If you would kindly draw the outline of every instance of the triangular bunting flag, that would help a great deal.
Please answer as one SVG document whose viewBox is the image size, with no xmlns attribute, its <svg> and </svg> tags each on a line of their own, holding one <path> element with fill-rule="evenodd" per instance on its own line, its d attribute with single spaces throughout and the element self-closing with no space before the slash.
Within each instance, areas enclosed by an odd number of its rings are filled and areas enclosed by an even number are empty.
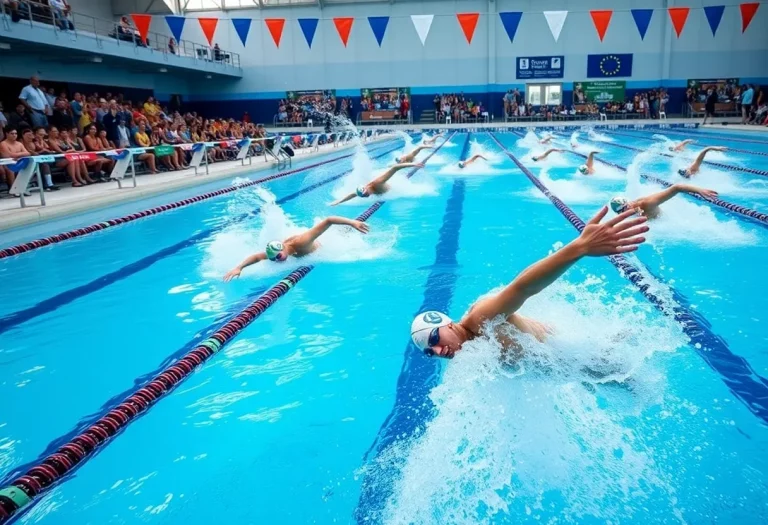
<svg viewBox="0 0 768 525">
<path fill-rule="evenodd" d="M 456 16 L 465 36 L 468 43 L 471 44 L 472 39 L 476 28 L 479 17 L 479 13 L 458 13 Z"/>
<path fill-rule="evenodd" d="M 632 9 L 631 12 L 637 28 L 643 41 L 652 17 L 653 9 Z"/>
<path fill-rule="evenodd" d="M 714 37 L 721 21 L 724 12 L 725 6 L 721 5 L 722 6 L 706 6 L 703 8 L 708 22 L 712 32 L 713 37 Z"/>
<path fill-rule="evenodd" d="M 744 33 L 751 22 L 759 6 L 759 3 L 746 3 L 740 4 L 740 9 L 742 20 L 742 33 Z"/>
<path fill-rule="evenodd" d="M 596 29 L 601 42 L 603 41 L 604 37 L 612 16 L 612 10 L 592 10 L 590 12 L 594 25 Z"/>
<path fill-rule="evenodd" d="M 218 22 L 218 18 L 199 18 L 197 19 L 206 38 L 209 44 L 209 46 L 213 44 L 213 39 Z"/>
<path fill-rule="evenodd" d="M 309 48 L 311 48 L 317 27 L 318 25 L 319 19 L 315 18 L 299 18 L 298 22 L 302 31 Z"/>
<path fill-rule="evenodd" d="M 146 43 L 147 41 L 147 37 L 152 19 L 152 15 L 142 14 L 131 14 L 132 19 L 142 41 Z"/>
<path fill-rule="evenodd" d="M 251 25 L 252 19 L 248 18 L 233 18 L 231 20 L 237 34 L 242 42 L 243 46 L 246 46 L 247 39 Z"/>
<path fill-rule="evenodd" d="M 434 16 L 435 15 L 411 15 L 411 19 L 415 29 L 421 41 L 422 45 L 426 45 L 424 44 L 429 33 Z"/>
<path fill-rule="evenodd" d="M 567 16 L 568 11 L 544 11 L 543 13 L 545 17 L 552 35 L 557 42 Z"/>
<path fill-rule="evenodd" d="M 181 40 L 183 30 L 185 22 L 185 17 L 177 16 L 165 16 L 166 22 L 171 32 L 177 43 Z"/>
<path fill-rule="evenodd" d="M 389 16 L 376 16 L 374 17 L 368 17 L 369 24 L 380 47 L 381 47 L 382 43 L 387 27 L 389 20 Z"/>
<path fill-rule="evenodd" d="M 668 8 L 668 12 L 678 38 L 679 38 L 682 31 L 685 25 L 690 9 L 689 7 L 674 7 L 672 8 Z"/>
<path fill-rule="evenodd" d="M 279 48 L 283 30 L 285 25 L 285 18 L 267 18 L 263 20 L 266 24 L 276 46 Z"/>
<path fill-rule="evenodd" d="M 351 30 L 355 18 L 349 17 L 337 17 L 332 19 L 338 32 L 338 34 L 346 48 Z"/>
<path fill-rule="evenodd" d="M 523 13 L 521 12 L 500 12 L 499 14 L 501 21 L 510 40 L 512 43 L 517 30 Z"/>
</svg>

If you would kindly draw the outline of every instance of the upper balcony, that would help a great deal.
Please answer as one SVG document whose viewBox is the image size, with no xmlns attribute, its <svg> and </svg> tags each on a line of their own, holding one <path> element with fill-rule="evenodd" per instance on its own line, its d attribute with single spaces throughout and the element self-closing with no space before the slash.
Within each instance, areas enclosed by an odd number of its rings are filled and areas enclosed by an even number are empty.
<svg viewBox="0 0 768 525">
<path fill-rule="evenodd" d="M 15 44 L 22 44 L 26 51 L 37 50 L 55 55 L 57 51 L 71 55 L 72 51 L 79 51 L 83 60 L 98 63 L 130 63 L 131 68 L 164 73 L 175 70 L 179 72 L 201 72 L 213 77 L 242 77 L 240 54 L 183 40 L 171 47 L 169 35 L 149 32 L 146 41 L 142 41 L 128 17 L 122 17 L 120 21 L 105 20 L 74 11 L 63 13 L 49 6 L 47 1 L 20 0 L 14 10 L 10 5 L 0 0 L 0 49 L 9 49 Z"/>
</svg>

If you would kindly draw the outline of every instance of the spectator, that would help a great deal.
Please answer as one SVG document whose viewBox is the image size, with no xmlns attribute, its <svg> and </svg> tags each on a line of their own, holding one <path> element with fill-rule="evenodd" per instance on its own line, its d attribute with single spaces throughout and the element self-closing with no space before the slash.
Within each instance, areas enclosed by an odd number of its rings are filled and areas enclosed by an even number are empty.
<svg viewBox="0 0 768 525">
<path fill-rule="evenodd" d="M 104 148 L 101 140 L 100 139 L 96 125 L 92 124 L 86 128 L 83 140 L 85 146 L 88 151 L 97 152 L 110 148 Z M 106 182 L 110 179 L 107 174 L 111 171 L 114 166 L 114 162 L 113 160 L 105 158 L 98 159 L 100 166 L 92 166 L 99 171 L 94 173 L 98 182 Z"/>
<path fill-rule="evenodd" d="M 149 96 L 143 105 L 143 112 L 147 119 L 150 124 L 153 124 L 157 122 L 159 118 L 160 110 L 156 105 L 154 97 Z"/>
<path fill-rule="evenodd" d="M 88 175 L 87 167 L 83 161 L 69 161 L 60 158 L 57 162 L 57 167 L 65 167 L 67 173 L 72 181 L 72 187 L 81 187 L 93 182 Z M 60 132 L 56 126 L 52 126 L 49 131 L 48 147 L 55 153 L 60 154 L 65 154 L 73 149 L 63 136 L 69 128 L 65 128 Z"/>
<path fill-rule="evenodd" d="M 6 137 L 0 144 L 0 157 L 5 158 L 17 159 L 32 155 L 18 139 L 18 130 L 13 127 L 9 127 L 6 131 Z M 15 180 L 15 174 L 9 169 L 5 169 L 3 174 L 10 190 Z M 20 193 L 11 193 L 12 196 L 19 197 Z M 24 196 L 31 196 L 25 190 Z"/>
<path fill-rule="evenodd" d="M 51 155 L 55 153 L 53 150 L 49 149 L 47 142 L 47 133 L 44 127 L 39 127 L 34 130 L 27 128 L 22 132 L 22 142 L 26 150 L 33 155 Z M 38 163 L 43 180 L 44 191 L 54 191 L 59 189 L 57 186 L 53 185 L 49 163 Z"/>
<path fill-rule="evenodd" d="M 169 40 L 168 45 L 168 49 L 170 53 L 175 55 L 177 52 L 177 45 L 175 40 L 172 36 Z"/>
<path fill-rule="evenodd" d="M 2 4 L 3 10 L 1 11 L 6 13 L 10 12 L 12 22 L 19 22 L 21 19 L 21 15 L 19 11 L 20 1 L 18 0 L 2 0 Z"/>
<path fill-rule="evenodd" d="M 133 114 L 132 105 L 130 101 L 123 103 L 122 110 L 118 112 L 118 117 L 125 122 L 126 127 L 131 128 L 133 127 L 133 118 L 134 120 Z"/>
<path fill-rule="evenodd" d="M 66 103 L 59 99 L 56 103 L 55 109 L 50 119 L 51 125 L 59 128 L 60 129 L 70 129 L 75 125 L 72 117 L 66 109 Z"/>
<path fill-rule="evenodd" d="M 2 102 L 0 102 L 0 134 L 8 124 L 8 122 L 7 118 L 4 113 L 4 110 Z M 0 140 L 4 139 L 0 136 Z"/>
<path fill-rule="evenodd" d="M 714 89 L 710 88 L 708 92 L 709 93 L 705 103 L 705 116 L 702 125 L 705 125 L 709 117 L 715 118 L 716 103 L 718 103 L 719 97 Z"/>
<path fill-rule="evenodd" d="M 741 107 L 742 119 L 741 124 L 746 124 L 749 117 L 753 100 L 754 91 L 751 85 L 747 84 L 743 88 L 741 96 Z"/>
<path fill-rule="evenodd" d="M 124 119 L 118 110 L 117 101 L 111 100 L 108 106 L 108 112 L 103 116 L 101 121 L 103 130 L 106 131 L 106 139 L 116 144 L 119 142 L 118 129 L 119 120 Z"/>
<path fill-rule="evenodd" d="M 53 88 L 49 88 L 47 91 L 43 89 L 41 90 L 46 98 L 47 105 L 46 112 L 46 117 L 50 117 L 53 113 L 54 104 L 56 99 L 55 92 Z"/>
<path fill-rule="evenodd" d="M 71 9 L 66 0 L 47 0 L 50 6 L 53 14 L 54 24 L 64 31 L 69 30 L 73 30 L 74 26 L 69 17 Z"/>
<path fill-rule="evenodd" d="M 251 123 L 251 118 L 248 112 L 249 111 L 245 111 L 242 117 L 242 122 L 247 123 L 245 124 Z"/>
<path fill-rule="evenodd" d="M 221 50 L 218 43 L 215 43 L 213 48 L 214 60 L 218 62 L 222 60 L 222 55 Z"/>
<path fill-rule="evenodd" d="M 32 128 L 32 119 L 24 104 L 20 102 L 16 107 L 16 111 L 10 114 L 8 119 L 10 128 L 11 126 L 21 132 L 25 128 Z"/>
<path fill-rule="evenodd" d="M 20 93 L 19 98 L 29 112 L 32 126 L 41 126 L 45 127 L 48 123 L 46 115 L 49 109 L 48 102 L 45 93 L 40 89 L 39 78 L 35 75 L 30 78 L 30 84 L 24 87 Z"/>
<path fill-rule="evenodd" d="M 73 122 L 78 123 L 82 115 L 83 111 L 83 102 L 82 95 L 78 92 L 76 92 L 73 97 L 73 101 L 70 103 L 70 107 L 72 114 Z M 70 127 L 66 129 L 71 129 Z"/>
</svg>

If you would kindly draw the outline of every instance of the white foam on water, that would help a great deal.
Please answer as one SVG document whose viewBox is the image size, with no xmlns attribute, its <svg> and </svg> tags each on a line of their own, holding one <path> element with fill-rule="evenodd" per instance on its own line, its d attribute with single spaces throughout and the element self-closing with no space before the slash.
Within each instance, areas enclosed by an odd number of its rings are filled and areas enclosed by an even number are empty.
<svg viewBox="0 0 768 525">
<path fill-rule="evenodd" d="M 598 132 L 593 129 L 589 129 L 587 132 L 589 139 L 597 141 L 606 142 L 614 142 L 617 140 L 612 137 Z"/>
<path fill-rule="evenodd" d="M 550 324 L 557 333 L 545 344 L 521 336 L 525 354 L 519 366 L 513 369 L 500 363 L 498 342 L 485 336 L 470 342 L 446 366 L 442 382 L 429 394 L 437 412 L 420 436 L 396 443 L 380 457 L 381 464 L 368 465 L 372 475 L 395 467 L 394 493 L 387 503 L 382 521 L 391 524 L 494 523 L 503 515 L 520 513 L 521 519 L 546 523 L 580 523 L 588 515 L 612 524 L 622 522 L 645 503 L 660 505 L 656 493 L 672 495 L 671 483 L 654 463 L 653 452 L 625 419 L 662 402 L 666 377 L 651 358 L 659 352 L 673 352 L 687 342 L 675 322 L 656 313 L 649 304 L 629 291 L 609 297 L 600 278 L 590 277 L 578 284 L 560 281 L 526 303 L 522 313 Z M 670 508 L 659 508 L 660 515 L 670 514 Z"/>
<path fill-rule="evenodd" d="M 468 158 L 477 155 L 483 156 L 489 164 L 495 164 L 504 162 L 506 160 L 506 156 L 499 151 L 497 147 L 489 147 L 486 143 L 475 140 L 471 140 Z M 481 163 L 481 160 L 477 161 Z"/>
<path fill-rule="evenodd" d="M 610 193 L 605 189 L 597 185 L 590 181 L 590 177 L 586 177 L 580 174 L 578 177 L 563 179 L 554 179 L 549 176 L 548 169 L 545 167 L 539 172 L 538 177 L 543 184 L 556 196 L 568 204 L 595 203 L 600 203 L 605 201 L 610 198 Z M 532 197 L 538 200 L 549 200 L 537 187 L 531 187 L 525 193 L 526 196 Z"/>
</svg>

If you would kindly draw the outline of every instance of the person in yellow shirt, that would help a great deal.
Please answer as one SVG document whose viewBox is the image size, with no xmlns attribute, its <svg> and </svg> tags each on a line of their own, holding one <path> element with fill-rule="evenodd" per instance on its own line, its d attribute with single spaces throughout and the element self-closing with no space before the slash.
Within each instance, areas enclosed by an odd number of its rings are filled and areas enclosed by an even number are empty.
<svg viewBox="0 0 768 525">
<path fill-rule="evenodd" d="M 138 130 L 135 134 L 134 138 L 136 143 L 140 147 L 150 147 L 151 143 L 150 139 L 146 132 L 146 126 L 140 122 Z"/>
<path fill-rule="evenodd" d="M 92 123 L 91 116 L 91 104 L 86 103 L 83 108 L 81 115 L 77 123 L 78 127 L 78 131 L 81 132 L 85 129 Z"/>
<path fill-rule="evenodd" d="M 149 96 L 143 105 L 143 112 L 147 117 L 150 123 L 154 123 L 158 120 L 158 116 L 159 112 L 156 104 L 153 97 Z"/>
</svg>

